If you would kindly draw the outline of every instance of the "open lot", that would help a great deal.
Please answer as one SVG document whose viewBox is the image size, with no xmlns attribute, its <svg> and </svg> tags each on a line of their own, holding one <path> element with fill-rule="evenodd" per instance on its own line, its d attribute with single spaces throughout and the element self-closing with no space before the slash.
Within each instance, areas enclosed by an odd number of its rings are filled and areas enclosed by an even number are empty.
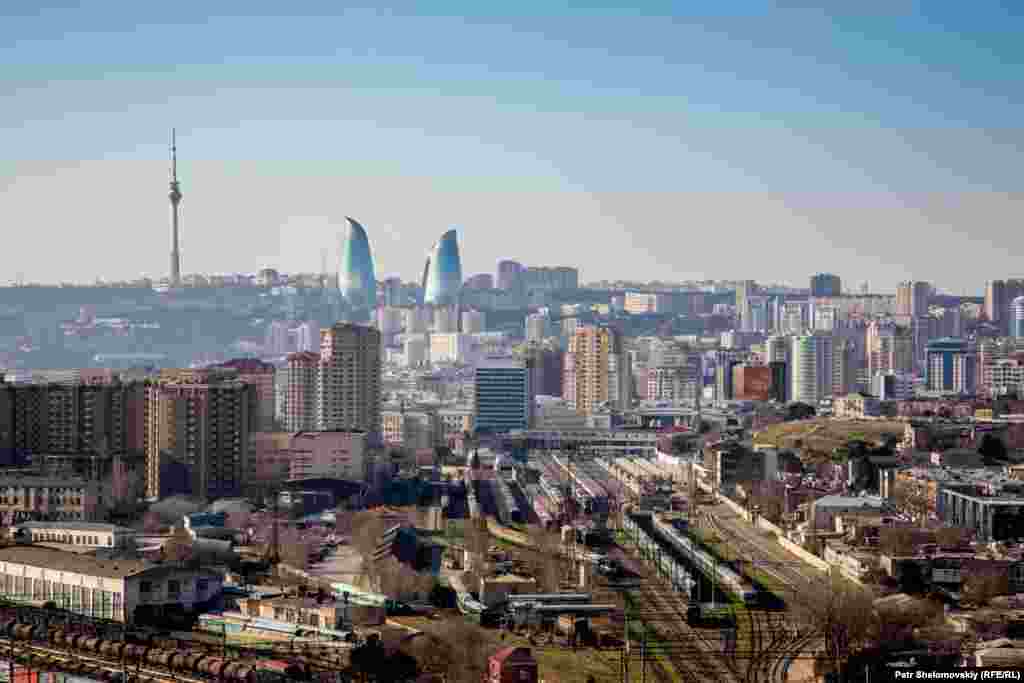
<svg viewBox="0 0 1024 683">
<path fill-rule="evenodd" d="M 857 439 L 872 441 L 889 436 L 902 437 L 905 427 L 904 422 L 880 420 L 840 420 L 828 418 L 821 418 L 773 425 L 753 436 L 755 445 L 759 445 L 798 450 L 804 455 L 809 457 L 830 455 L 835 448 L 844 445 L 850 440 Z"/>
</svg>

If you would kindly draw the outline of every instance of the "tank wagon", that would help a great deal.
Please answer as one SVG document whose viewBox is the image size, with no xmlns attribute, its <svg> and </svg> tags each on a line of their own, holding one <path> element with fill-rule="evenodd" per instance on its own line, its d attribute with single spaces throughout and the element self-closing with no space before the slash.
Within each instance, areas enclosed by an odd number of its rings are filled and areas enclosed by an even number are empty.
<svg viewBox="0 0 1024 683">
<path fill-rule="evenodd" d="M 0 625 L 0 634 L 18 642 L 46 641 L 55 648 L 70 650 L 85 654 L 93 654 L 104 659 L 124 662 L 129 665 L 149 666 L 189 674 L 197 674 L 205 678 L 234 683 L 267 683 L 271 681 L 310 680 L 310 670 L 304 663 L 260 660 L 246 661 L 227 659 L 199 651 L 172 650 L 144 645 L 101 639 L 93 636 L 71 633 L 60 627 L 47 630 L 35 625 L 7 621 Z"/>
</svg>

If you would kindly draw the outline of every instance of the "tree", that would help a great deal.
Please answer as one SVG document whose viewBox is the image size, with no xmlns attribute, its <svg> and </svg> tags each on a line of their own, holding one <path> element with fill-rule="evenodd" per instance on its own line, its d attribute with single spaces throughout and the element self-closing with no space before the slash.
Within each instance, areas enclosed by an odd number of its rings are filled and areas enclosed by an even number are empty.
<svg viewBox="0 0 1024 683">
<path fill-rule="evenodd" d="M 848 658 L 871 643 L 875 625 L 873 602 L 871 595 L 865 590 L 836 575 L 831 575 L 828 580 L 827 586 L 809 599 L 805 606 L 811 620 L 822 638 L 825 656 L 835 670 L 841 670 Z"/>
<path fill-rule="evenodd" d="M 904 478 L 896 480 L 893 492 L 895 504 L 902 510 L 907 512 L 924 527 L 926 526 L 929 512 L 931 506 L 926 485 L 915 480 Z"/>
<path fill-rule="evenodd" d="M 548 531 L 538 526 L 531 526 L 528 530 L 528 536 L 532 550 L 528 555 L 527 561 L 531 566 L 533 577 L 538 581 L 538 589 L 542 592 L 557 592 L 562 584 L 562 570 L 563 566 L 561 538 L 557 532 Z"/>
<path fill-rule="evenodd" d="M 1009 574 L 1006 567 L 995 567 L 987 562 L 978 562 L 967 568 L 962 569 L 962 574 L 966 575 L 961 587 L 961 598 L 963 602 L 979 606 L 986 606 L 991 599 L 1009 593 Z"/>
<path fill-rule="evenodd" d="M 969 542 L 971 534 L 968 529 L 956 527 L 942 527 L 935 530 L 935 539 L 937 544 L 942 548 L 958 548 Z"/>
<path fill-rule="evenodd" d="M 882 528 L 879 532 L 879 549 L 887 555 L 891 557 L 904 557 L 913 555 L 915 548 L 915 536 L 912 529 L 895 527 L 897 528 Z"/>
<path fill-rule="evenodd" d="M 402 649 L 415 657 L 421 669 L 427 672 L 444 674 L 447 681 L 454 683 L 479 683 L 487 673 L 488 640 L 481 628 L 464 620 L 450 620 L 435 634 L 418 636 L 408 641 Z"/>
</svg>

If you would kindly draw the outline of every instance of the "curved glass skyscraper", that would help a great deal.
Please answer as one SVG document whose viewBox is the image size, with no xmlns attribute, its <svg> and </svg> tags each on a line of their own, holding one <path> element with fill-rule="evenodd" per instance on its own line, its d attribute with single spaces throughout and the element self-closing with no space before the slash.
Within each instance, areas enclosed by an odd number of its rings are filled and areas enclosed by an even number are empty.
<svg viewBox="0 0 1024 683">
<path fill-rule="evenodd" d="M 455 229 L 445 232 L 430 251 L 424 270 L 422 282 L 425 304 L 446 305 L 457 303 L 462 283 L 462 270 Z"/>
<path fill-rule="evenodd" d="M 343 238 L 342 251 L 338 275 L 339 290 L 346 303 L 355 308 L 375 307 L 376 303 L 376 283 L 373 263 L 366 231 L 359 223 L 350 217 L 345 217 L 349 225 Z"/>
</svg>

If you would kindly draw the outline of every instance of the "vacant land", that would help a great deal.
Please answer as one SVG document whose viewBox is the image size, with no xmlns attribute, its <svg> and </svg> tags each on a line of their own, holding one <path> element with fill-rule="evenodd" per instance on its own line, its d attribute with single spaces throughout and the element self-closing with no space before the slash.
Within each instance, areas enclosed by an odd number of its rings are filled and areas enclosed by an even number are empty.
<svg viewBox="0 0 1024 683">
<path fill-rule="evenodd" d="M 816 455 L 829 456 L 836 447 L 844 445 L 850 440 L 861 439 L 869 442 L 883 439 L 887 436 L 903 437 L 905 424 L 898 421 L 866 420 L 839 420 L 828 418 L 813 419 L 773 425 L 754 436 L 755 445 L 771 446 L 779 448 L 789 448 L 800 451 L 802 455 L 812 457 Z"/>
</svg>

